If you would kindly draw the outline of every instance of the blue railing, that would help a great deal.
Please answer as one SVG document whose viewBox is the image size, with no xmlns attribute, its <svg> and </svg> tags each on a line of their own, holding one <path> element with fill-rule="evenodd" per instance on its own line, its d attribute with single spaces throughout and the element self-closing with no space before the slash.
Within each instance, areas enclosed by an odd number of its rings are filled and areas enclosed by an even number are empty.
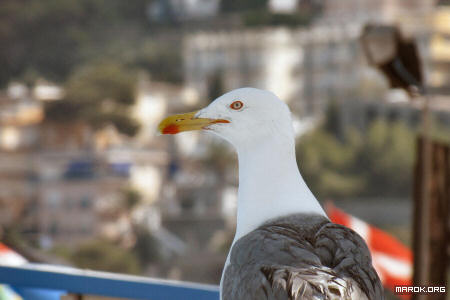
<svg viewBox="0 0 450 300">
<path fill-rule="evenodd" d="M 110 273 L 47 265 L 31 264 L 18 267 L 0 266 L 0 283 L 7 284 L 15 288 L 35 288 L 64 291 L 68 293 L 86 295 L 93 295 L 133 299 L 165 300 L 178 299 L 219 300 L 219 289 L 217 286 L 184 282 L 148 278 L 144 277 Z"/>
</svg>

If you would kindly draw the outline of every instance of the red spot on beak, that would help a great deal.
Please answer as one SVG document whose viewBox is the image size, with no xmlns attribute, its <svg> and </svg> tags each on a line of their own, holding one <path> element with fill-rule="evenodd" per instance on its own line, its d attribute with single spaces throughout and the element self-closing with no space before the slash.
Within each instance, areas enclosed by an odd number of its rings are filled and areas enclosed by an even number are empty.
<svg viewBox="0 0 450 300">
<path fill-rule="evenodd" d="M 219 120 L 215 120 L 211 123 L 215 124 L 220 123 L 230 123 L 230 121 L 223 119 L 217 119 Z"/>
<path fill-rule="evenodd" d="M 167 126 L 162 130 L 163 135 L 164 134 L 176 134 L 180 132 L 180 131 L 178 126 L 174 124 L 171 124 Z"/>
</svg>

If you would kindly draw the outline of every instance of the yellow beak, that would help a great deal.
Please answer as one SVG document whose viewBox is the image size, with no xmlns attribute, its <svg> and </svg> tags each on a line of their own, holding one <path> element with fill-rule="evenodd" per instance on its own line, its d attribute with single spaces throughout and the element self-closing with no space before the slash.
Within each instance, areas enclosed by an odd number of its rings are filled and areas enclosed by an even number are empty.
<svg viewBox="0 0 450 300">
<path fill-rule="evenodd" d="M 195 117 L 196 111 L 188 113 L 174 115 L 168 117 L 161 122 L 158 127 L 159 132 L 163 134 L 176 134 L 184 131 L 201 130 L 210 125 L 220 123 L 230 123 L 230 121 L 222 119 L 196 118 Z"/>
</svg>

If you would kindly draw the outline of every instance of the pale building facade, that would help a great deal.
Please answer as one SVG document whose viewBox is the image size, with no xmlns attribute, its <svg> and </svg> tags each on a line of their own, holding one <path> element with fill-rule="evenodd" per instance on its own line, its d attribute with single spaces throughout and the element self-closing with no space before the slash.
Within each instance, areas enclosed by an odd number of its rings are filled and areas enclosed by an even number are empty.
<svg viewBox="0 0 450 300">
<path fill-rule="evenodd" d="M 361 28 L 358 24 L 343 26 L 319 26 L 308 29 L 266 28 L 262 29 L 252 29 L 212 32 L 199 32 L 186 36 L 184 44 L 184 73 L 187 86 L 197 90 L 204 100 L 210 93 L 211 82 L 219 77 L 224 91 L 246 86 L 250 86 L 265 89 L 272 91 L 285 101 L 289 103 L 294 112 L 301 115 L 308 115 L 321 113 L 325 103 L 332 93 L 334 97 L 344 97 L 358 86 L 364 60 L 359 49 L 358 38 Z"/>
</svg>

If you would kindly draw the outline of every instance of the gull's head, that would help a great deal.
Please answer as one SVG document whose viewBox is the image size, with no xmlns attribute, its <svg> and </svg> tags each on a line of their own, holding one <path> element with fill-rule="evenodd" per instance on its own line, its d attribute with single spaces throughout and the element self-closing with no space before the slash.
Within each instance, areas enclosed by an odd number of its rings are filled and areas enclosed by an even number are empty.
<svg viewBox="0 0 450 300">
<path fill-rule="evenodd" d="M 219 97 L 206 107 L 198 111 L 189 113 L 170 116 L 162 121 L 159 125 L 159 131 L 163 134 L 174 134 L 185 131 L 198 130 L 206 130 L 214 133 L 229 141 L 237 148 L 248 143 L 256 143 L 277 136 L 287 137 L 291 141 L 294 136 L 289 107 L 272 93 L 268 91 L 252 88 L 241 88 L 229 92 Z"/>
</svg>

